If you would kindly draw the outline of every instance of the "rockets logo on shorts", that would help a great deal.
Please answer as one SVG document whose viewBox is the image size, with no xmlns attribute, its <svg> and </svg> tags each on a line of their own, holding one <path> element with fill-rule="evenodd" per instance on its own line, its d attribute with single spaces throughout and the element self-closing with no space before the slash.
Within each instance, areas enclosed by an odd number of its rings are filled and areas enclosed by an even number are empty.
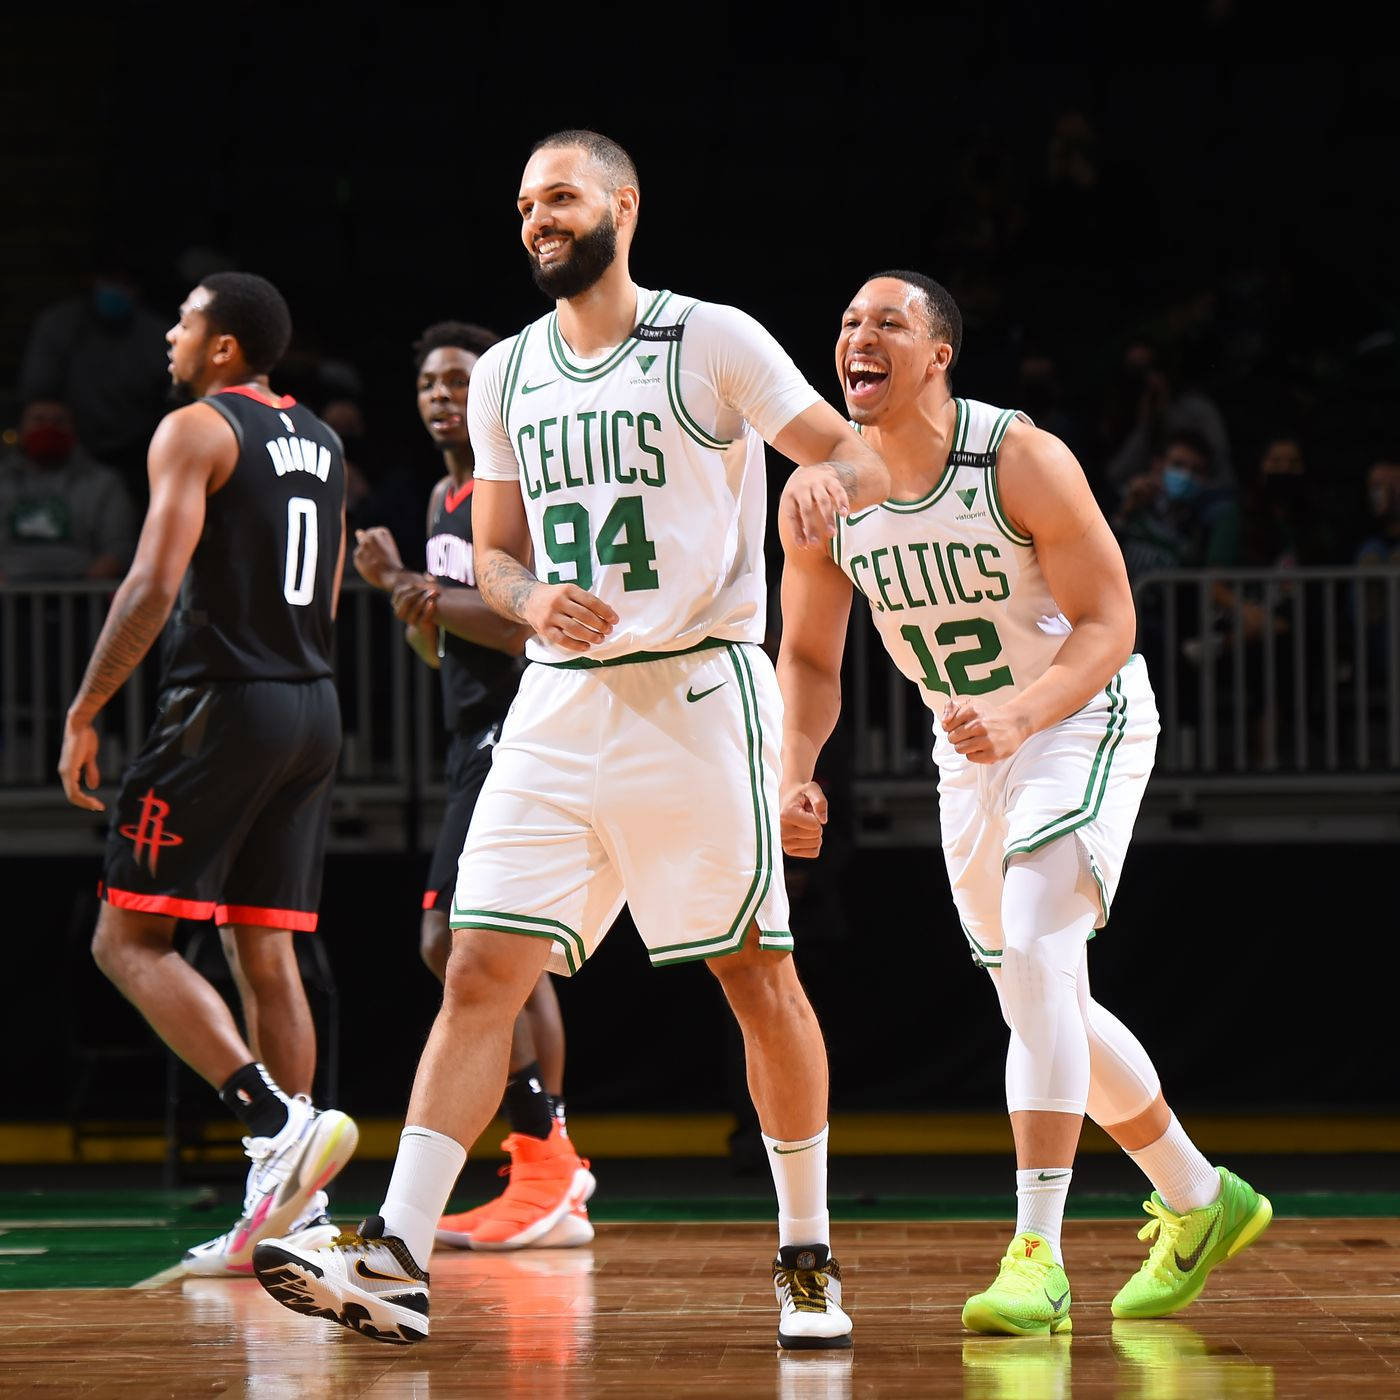
<svg viewBox="0 0 1400 1400">
<path fill-rule="evenodd" d="M 163 848 L 183 844 L 183 837 L 166 831 L 165 820 L 169 813 L 169 803 L 156 797 L 152 788 L 141 798 L 140 819 L 136 824 L 123 825 L 119 828 L 120 834 L 133 842 L 135 859 L 140 865 L 143 848 L 148 852 L 147 865 L 152 876 L 156 876 L 159 852 Z"/>
</svg>

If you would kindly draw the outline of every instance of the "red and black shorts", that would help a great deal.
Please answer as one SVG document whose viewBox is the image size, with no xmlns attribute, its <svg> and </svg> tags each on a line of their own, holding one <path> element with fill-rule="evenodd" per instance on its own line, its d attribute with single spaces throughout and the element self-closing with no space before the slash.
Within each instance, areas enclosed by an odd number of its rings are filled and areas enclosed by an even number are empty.
<svg viewBox="0 0 1400 1400">
<path fill-rule="evenodd" d="M 340 702 L 332 679 L 299 682 L 213 682 L 165 689 L 146 742 L 127 767 L 112 815 L 104 864 L 102 896 L 116 907 L 189 919 L 309 931 L 316 928 L 333 783 L 341 742 Z"/>
<path fill-rule="evenodd" d="M 491 764 L 495 744 L 499 736 L 501 721 L 497 720 L 477 731 L 452 734 L 444 763 L 447 794 L 443 818 L 431 861 L 422 908 L 450 913 L 457 879 L 458 864 L 474 808 Z"/>
</svg>

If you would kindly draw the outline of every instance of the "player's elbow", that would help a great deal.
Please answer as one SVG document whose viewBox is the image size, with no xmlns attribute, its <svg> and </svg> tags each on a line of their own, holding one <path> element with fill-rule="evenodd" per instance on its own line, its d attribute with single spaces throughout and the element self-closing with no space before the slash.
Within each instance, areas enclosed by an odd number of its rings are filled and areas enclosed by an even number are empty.
<svg viewBox="0 0 1400 1400">
<path fill-rule="evenodd" d="M 133 604 L 142 610 L 162 610 L 167 613 L 172 609 L 178 596 L 184 573 L 183 569 L 178 576 L 165 567 L 142 566 L 138 561 L 127 574 L 124 585 L 128 597 Z"/>
</svg>

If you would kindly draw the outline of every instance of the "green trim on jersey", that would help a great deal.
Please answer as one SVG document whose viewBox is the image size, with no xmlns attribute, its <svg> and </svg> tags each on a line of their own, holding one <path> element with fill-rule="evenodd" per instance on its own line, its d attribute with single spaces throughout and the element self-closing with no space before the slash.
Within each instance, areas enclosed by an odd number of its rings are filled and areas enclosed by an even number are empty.
<svg viewBox="0 0 1400 1400">
<path fill-rule="evenodd" d="M 773 869 L 771 850 L 773 826 L 772 815 L 767 806 L 762 779 L 763 734 L 751 667 L 742 645 L 728 644 L 729 658 L 734 669 L 743 706 L 748 746 L 748 765 L 756 832 L 755 874 L 728 931 L 724 935 L 648 950 L 651 963 L 658 966 L 701 959 L 741 950 L 749 927 L 755 920 L 772 880 Z"/>
<path fill-rule="evenodd" d="M 532 663 L 556 669 L 594 669 L 674 658 L 700 651 L 734 645 L 730 641 L 720 638 L 708 637 L 688 648 L 665 652 L 645 651 L 626 654 L 618 657 L 601 660 L 583 657 L 563 662 L 547 662 L 537 661 Z"/>
<path fill-rule="evenodd" d="M 503 426 L 509 436 L 509 409 L 518 380 L 526 344 L 531 327 L 526 327 L 516 338 L 508 356 L 505 371 L 503 375 L 500 405 L 500 415 Z"/>
<path fill-rule="evenodd" d="M 564 376 L 578 383 L 592 382 L 608 374 L 619 365 L 637 342 L 636 336 L 631 334 L 599 365 L 587 369 L 571 360 L 569 350 L 558 327 L 558 312 L 554 311 L 548 318 L 548 346 L 551 359 Z M 672 292 L 657 292 L 651 304 L 638 320 L 638 324 L 646 324 L 659 312 L 665 301 L 671 298 Z"/>
<path fill-rule="evenodd" d="M 966 401 L 960 398 L 954 398 L 955 412 L 955 425 L 953 437 L 953 451 L 960 451 L 966 450 L 966 439 L 970 427 L 972 415 L 968 409 Z"/>
<path fill-rule="evenodd" d="M 1126 729 L 1127 707 L 1121 674 L 1116 674 L 1106 688 L 1109 704 L 1104 733 L 1094 757 L 1082 802 L 1079 807 L 1044 824 L 1023 841 L 1007 848 L 1003 861 L 1003 872 L 1012 855 L 1031 852 L 1059 837 L 1073 832 L 1096 818 L 1106 790 L 1113 757 Z"/>
<path fill-rule="evenodd" d="M 988 470 L 986 479 L 987 487 L 986 497 L 993 522 L 1001 533 L 1013 544 L 1023 547 L 1031 547 L 1034 543 L 1032 537 L 1021 533 L 1012 526 L 1007 518 L 1001 497 L 997 467 L 994 466 Z"/>
<path fill-rule="evenodd" d="M 454 897 L 449 926 L 453 929 L 466 928 L 504 932 L 549 939 L 556 943 L 562 951 L 570 975 L 576 973 L 587 957 L 580 935 L 569 927 L 555 920 L 488 910 L 457 909 Z"/>
<path fill-rule="evenodd" d="M 935 504 L 947 494 L 955 479 L 958 468 L 950 462 L 946 462 L 943 473 L 933 487 L 925 496 L 913 501 L 898 501 L 888 500 L 881 502 L 878 508 L 897 514 L 911 514 L 920 512 Z M 961 441 L 966 439 L 970 415 L 966 410 L 963 399 L 954 399 L 956 417 L 954 435 L 954 450 L 961 450 Z"/>
<path fill-rule="evenodd" d="M 720 450 L 727 448 L 732 440 L 720 440 L 706 432 L 690 414 L 683 404 L 680 381 L 680 351 L 682 342 L 678 340 L 668 343 L 666 379 L 668 397 L 677 421 L 684 432 L 702 447 Z M 684 325 L 697 303 L 693 302 L 677 317 L 676 325 Z"/>
<path fill-rule="evenodd" d="M 989 436 L 988 451 L 994 453 L 998 451 L 1002 440 L 1011 423 L 1016 416 L 1017 410 L 1013 409 L 1004 409 L 994 424 Z"/>
</svg>

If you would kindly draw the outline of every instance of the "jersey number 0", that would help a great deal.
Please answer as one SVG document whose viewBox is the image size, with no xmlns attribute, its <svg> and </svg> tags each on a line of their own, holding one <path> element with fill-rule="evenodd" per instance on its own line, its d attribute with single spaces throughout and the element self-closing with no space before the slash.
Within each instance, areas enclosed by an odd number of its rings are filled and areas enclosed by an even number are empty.
<svg viewBox="0 0 1400 1400">
<path fill-rule="evenodd" d="M 307 606 L 312 600 L 314 594 L 319 543 L 316 502 L 311 498 L 293 497 L 288 500 L 288 520 L 287 543 L 284 577 L 284 596 L 287 602 L 295 606 Z"/>
</svg>

